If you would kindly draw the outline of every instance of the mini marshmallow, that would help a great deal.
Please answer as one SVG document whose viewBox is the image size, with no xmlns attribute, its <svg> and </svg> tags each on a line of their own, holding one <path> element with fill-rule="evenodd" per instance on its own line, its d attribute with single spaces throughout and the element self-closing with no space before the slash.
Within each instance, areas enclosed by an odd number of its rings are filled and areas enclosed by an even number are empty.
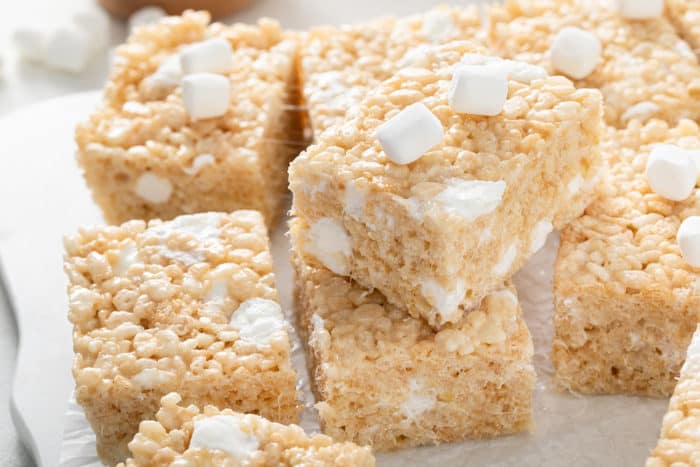
<svg viewBox="0 0 700 467">
<path fill-rule="evenodd" d="M 680 226 L 677 233 L 677 241 L 684 259 L 687 263 L 694 267 L 700 267 L 700 216 L 690 216 L 683 221 Z"/>
<path fill-rule="evenodd" d="M 225 452 L 239 462 L 247 457 L 259 448 L 259 441 L 255 436 L 242 430 L 239 420 L 236 417 L 228 415 L 218 415 L 216 416 L 202 418 L 194 421 L 194 428 L 189 443 L 188 449 L 217 449 Z"/>
<path fill-rule="evenodd" d="M 455 68 L 448 96 L 450 106 L 458 113 L 486 116 L 495 116 L 501 112 L 506 101 L 508 93 L 507 71 L 496 62 L 492 64 L 476 65 L 460 65 Z"/>
<path fill-rule="evenodd" d="M 664 0 L 617 0 L 618 10 L 622 16 L 628 19 L 636 19 L 634 20 L 656 18 L 662 16 L 664 8 Z"/>
<path fill-rule="evenodd" d="M 444 136 L 444 130 L 440 121 L 423 103 L 414 103 L 405 108 L 395 116 L 378 127 L 376 133 L 383 150 L 389 159 L 398 164 L 408 164 L 418 159 L 427 151 L 441 142 Z"/>
<path fill-rule="evenodd" d="M 173 189 L 171 182 L 166 179 L 148 172 L 141 175 L 138 179 L 134 188 L 134 192 L 140 197 L 146 201 L 152 203 L 157 204 L 165 202 L 169 199 L 172 193 Z"/>
<path fill-rule="evenodd" d="M 47 38 L 43 31 L 37 28 L 27 27 L 23 27 L 14 31 L 12 38 L 13 43 L 20 57 L 26 60 L 43 62 L 46 55 Z"/>
<path fill-rule="evenodd" d="M 347 231 L 339 221 L 327 217 L 323 217 L 310 226 L 304 248 L 307 253 L 314 257 L 330 270 L 336 274 L 341 275 L 348 275 L 350 270 L 349 260 L 352 254 L 352 241 Z"/>
<path fill-rule="evenodd" d="M 601 58 L 602 48 L 600 41 L 594 34 L 575 27 L 564 27 L 553 39 L 550 51 L 552 68 L 574 79 L 580 79 L 584 78 L 593 72 Z"/>
<path fill-rule="evenodd" d="M 73 24 L 69 26 L 61 26 L 52 31 L 48 38 L 46 50 L 45 61 L 45 65 L 61 70 L 76 73 L 84 70 L 88 62 L 92 52 L 91 38 L 89 34 Z"/>
<path fill-rule="evenodd" d="M 129 32 L 132 33 L 137 28 L 144 25 L 155 23 L 167 15 L 165 10 L 157 6 L 148 6 L 137 10 L 131 14 L 128 20 L 128 24 Z"/>
<path fill-rule="evenodd" d="M 110 20 L 107 14 L 101 9 L 96 8 L 78 12 L 73 15 L 73 23 L 90 36 L 91 51 L 95 52 L 105 48 L 109 41 Z"/>
<path fill-rule="evenodd" d="M 172 55 L 163 60 L 156 71 L 147 78 L 148 82 L 157 87 L 162 88 L 171 88 L 180 84 L 183 75 L 179 55 Z"/>
<path fill-rule="evenodd" d="M 675 201 L 681 201 L 689 197 L 696 185 L 698 170 L 693 159 L 688 152 L 676 146 L 665 144 L 655 145 L 647 161 L 646 173 L 649 184 L 653 191 L 663 197 Z"/>
<path fill-rule="evenodd" d="M 228 73 L 233 67 L 233 57 L 231 45 L 226 39 L 220 38 L 215 38 L 187 46 L 181 51 L 180 56 L 183 71 L 186 75 L 196 73 Z"/>
<path fill-rule="evenodd" d="M 183 100 L 186 109 L 192 119 L 196 120 L 219 117 L 225 114 L 229 106 L 230 94 L 230 84 L 228 79 L 223 76 L 210 73 L 201 73 L 187 76 L 182 80 L 183 90 Z"/>
</svg>

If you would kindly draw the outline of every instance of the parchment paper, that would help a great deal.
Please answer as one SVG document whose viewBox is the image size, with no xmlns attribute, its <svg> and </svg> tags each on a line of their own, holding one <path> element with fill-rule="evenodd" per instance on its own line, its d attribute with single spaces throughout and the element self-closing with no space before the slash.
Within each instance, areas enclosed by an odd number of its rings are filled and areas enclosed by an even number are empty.
<svg viewBox="0 0 700 467">
<path fill-rule="evenodd" d="M 554 388 L 551 378 L 552 370 L 549 354 L 552 332 L 552 269 L 558 243 L 558 235 L 552 234 L 545 246 L 514 278 L 526 320 L 535 342 L 534 361 L 538 376 L 534 397 L 535 430 L 531 433 L 485 441 L 472 441 L 377 454 L 378 466 L 486 466 L 641 466 L 656 442 L 668 401 L 624 396 L 605 396 L 587 397 L 560 392 Z M 60 467 L 101 466 L 95 452 L 95 438 L 79 406 L 71 399 L 67 413 Z M 273 234 L 272 249 L 281 303 L 290 321 L 294 322 L 292 315 L 292 275 L 288 257 L 289 248 L 283 223 Z M 303 349 L 296 333 L 293 337 L 293 362 L 299 374 L 298 384 L 304 395 L 305 409 L 300 423 L 310 434 L 319 432 L 318 420 L 314 409 Z"/>
</svg>

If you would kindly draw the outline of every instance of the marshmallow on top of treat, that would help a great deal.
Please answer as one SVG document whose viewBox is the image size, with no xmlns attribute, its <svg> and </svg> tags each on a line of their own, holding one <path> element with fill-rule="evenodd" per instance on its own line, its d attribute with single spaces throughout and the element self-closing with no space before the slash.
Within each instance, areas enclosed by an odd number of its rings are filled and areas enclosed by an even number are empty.
<svg viewBox="0 0 700 467">
<path fill-rule="evenodd" d="M 677 241 L 681 250 L 682 256 L 687 263 L 694 267 L 700 267 L 700 216 L 690 216 L 683 221 L 680 226 L 677 233 Z"/>
<path fill-rule="evenodd" d="M 480 65 L 468 65 L 460 64 L 455 67 L 448 95 L 449 103 L 452 109 L 459 113 L 487 116 L 495 116 L 501 112 L 507 99 L 508 89 L 508 73 L 497 61 Z"/>
<path fill-rule="evenodd" d="M 203 73 L 228 73 L 233 67 L 233 52 L 230 44 L 226 39 L 220 38 L 213 38 L 184 47 L 180 54 L 181 63 L 184 74 Z"/>
<path fill-rule="evenodd" d="M 673 145 L 665 144 L 660 144 L 655 146 L 648 158 L 646 168 L 646 175 L 650 186 L 654 192 L 665 198 L 675 201 L 682 201 L 690 196 L 696 184 L 698 173 L 697 167 L 689 152 Z"/>
<path fill-rule="evenodd" d="M 593 34 L 576 27 L 565 27 L 557 33 L 552 42 L 550 50 L 552 68 L 574 79 L 582 79 L 591 74 L 595 69 L 601 57 L 602 51 L 602 47 L 598 38 Z"/>
<path fill-rule="evenodd" d="M 211 417 L 203 418 L 194 421 L 194 427 L 189 444 L 189 449 L 216 449 L 224 451 L 239 461 L 247 457 L 259 448 L 259 441 L 254 435 L 244 432 L 241 428 L 239 421 L 236 417 L 228 415 L 219 415 Z"/>
<path fill-rule="evenodd" d="M 197 120 L 218 117 L 224 115 L 229 107 L 230 95 L 230 84 L 228 78 L 217 74 L 209 73 L 198 73 L 185 76 L 182 81 L 182 89 L 184 105 L 188 113 L 193 120 Z"/>
<path fill-rule="evenodd" d="M 623 17 L 636 20 L 656 18 L 663 16 L 664 4 L 664 0 L 617 0 L 617 4 L 618 10 Z"/>
<path fill-rule="evenodd" d="M 128 28 L 130 33 L 132 32 L 137 28 L 143 25 L 155 23 L 167 15 L 166 11 L 162 8 L 157 6 L 146 6 L 135 11 L 128 17 Z"/>
<path fill-rule="evenodd" d="M 422 103 L 414 103 L 405 108 L 392 118 L 378 127 L 376 133 L 383 150 L 389 159 L 398 164 L 408 164 L 418 159 L 427 151 L 441 142 L 444 136 L 444 131 L 441 121 Z"/>
</svg>

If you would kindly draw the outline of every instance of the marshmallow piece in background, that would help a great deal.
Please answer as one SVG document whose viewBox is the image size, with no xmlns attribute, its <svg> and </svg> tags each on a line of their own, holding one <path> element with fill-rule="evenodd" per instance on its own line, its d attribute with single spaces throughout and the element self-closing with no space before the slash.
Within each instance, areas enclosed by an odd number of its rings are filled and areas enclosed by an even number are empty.
<svg viewBox="0 0 700 467">
<path fill-rule="evenodd" d="M 641 19 L 648 19 L 660 17 L 663 15 L 664 5 L 664 0 L 617 0 L 617 4 L 618 10 L 622 16 L 628 19 L 640 20 Z"/>
<path fill-rule="evenodd" d="M 12 42 L 21 58 L 30 61 L 43 62 L 46 56 L 47 38 L 45 34 L 41 29 L 34 27 L 20 27 L 13 32 L 12 37 Z"/>
<path fill-rule="evenodd" d="M 90 35 L 86 32 L 74 25 L 63 25 L 53 30 L 48 36 L 45 59 L 45 64 L 50 67 L 65 71 L 76 73 L 84 70 L 89 60 L 92 53 L 92 49 L 90 41 Z"/>
<path fill-rule="evenodd" d="M 184 77 L 182 82 L 183 90 L 183 99 L 185 107 L 188 113 L 193 120 L 197 120 L 222 116 L 225 114 L 229 106 L 230 94 L 230 84 L 228 79 L 223 76 L 211 73 L 199 73 Z"/>
<path fill-rule="evenodd" d="M 157 22 L 167 15 L 166 11 L 160 7 L 156 6 L 147 6 L 137 10 L 131 14 L 128 20 L 128 30 L 130 34 L 137 28 L 144 25 Z"/>
<path fill-rule="evenodd" d="M 501 112 L 506 101 L 508 92 L 508 75 L 506 69 L 501 66 L 498 61 L 481 65 L 458 65 L 454 70 L 448 97 L 450 105 L 455 112 L 484 116 L 495 116 Z"/>
<path fill-rule="evenodd" d="M 74 24 L 87 33 L 90 37 L 90 43 L 92 51 L 95 52 L 106 48 L 109 42 L 110 24 L 110 19 L 106 12 L 98 8 L 80 11 L 73 15 L 72 19 Z"/>
<path fill-rule="evenodd" d="M 694 267 L 700 267 L 700 216 L 690 216 L 683 221 L 680 226 L 677 233 L 677 241 L 681 250 L 682 256 L 687 263 Z"/>
<path fill-rule="evenodd" d="M 655 146 L 648 158 L 646 168 L 646 175 L 650 186 L 654 192 L 665 198 L 675 201 L 682 201 L 690 196 L 697 182 L 698 170 L 695 162 L 687 151 L 669 144 L 661 144 Z"/>
<path fill-rule="evenodd" d="M 180 54 L 181 63 L 184 74 L 203 73 L 228 73 L 233 67 L 233 52 L 230 44 L 226 39 L 220 38 L 213 38 L 184 47 Z"/>
<path fill-rule="evenodd" d="M 597 66 L 602 54 L 602 47 L 598 38 L 593 34 L 576 27 L 565 27 L 557 33 L 552 42 L 550 50 L 550 54 L 551 64 L 554 69 L 574 79 L 582 79 L 591 74 Z"/>
<path fill-rule="evenodd" d="M 378 127 L 376 133 L 383 150 L 389 159 L 398 164 L 408 164 L 418 159 L 428 150 L 442 142 L 444 135 L 444 131 L 441 121 L 422 103 L 414 103 L 405 108 L 392 118 Z"/>
</svg>

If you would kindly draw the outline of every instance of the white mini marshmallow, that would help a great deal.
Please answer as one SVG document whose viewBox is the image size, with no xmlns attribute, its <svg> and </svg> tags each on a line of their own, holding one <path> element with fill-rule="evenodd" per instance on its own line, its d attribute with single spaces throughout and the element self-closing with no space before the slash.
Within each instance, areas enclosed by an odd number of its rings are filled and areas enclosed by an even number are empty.
<svg viewBox="0 0 700 467">
<path fill-rule="evenodd" d="M 506 188 L 506 181 L 489 181 L 471 180 L 451 179 L 447 181 L 447 187 L 433 199 L 437 202 L 446 210 L 456 214 L 470 222 L 482 216 L 493 212 L 500 204 Z"/>
<path fill-rule="evenodd" d="M 240 337 L 245 341 L 260 346 L 269 345 L 274 336 L 285 330 L 285 323 L 280 305 L 275 301 L 258 297 L 247 300 L 240 304 L 239 308 L 234 312 L 230 319 L 230 325 L 238 329 Z"/>
<path fill-rule="evenodd" d="M 187 76 L 182 80 L 183 91 L 183 99 L 185 107 L 190 116 L 193 120 L 197 120 L 209 118 L 219 117 L 225 114 L 229 106 L 230 94 L 230 84 L 228 79 L 223 76 L 210 73 L 202 73 Z"/>
<path fill-rule="evenodd" d="M 540 66 L 534 65 L 520 61 L 505 59 L 495 56 L 468 53 L 463 56 L 459 63 L 466 65 L 480 65 L 492 67 L 496 70 L 501 69 L 508 79 L 528 84 L 537 79 L 545 79 L 548 75 L 547 70 Z"/>
<path fill-rule="evenodd" d="M 74 14 L 72 18 L 74 23 L 86 33 L 90 36 L 91 51 L 96 52 L 105 48 L 109 41 L 110 20 L 108 15 L 102 9 L 94 8 L 95 9 L 84 10 Z"/>
<path fill-rule="evenodd" d="M 664 8 L 664 0 L 617 0 L 618 10 L 623 17 L 630 19 L 648 19 L 662 16 Z"/>
<path fill-rule="evenodd" d="M 195 420 L 193 429 L 189 444 L 189 449 L 216 449 L 226 452 L 239 462 L 247 457 L 259 448 L 259 441 L 253 434 L 247 433 L 242 430 L 238 418 L 230 415 L 218 415 Z"/>
<path fill-rule="evenodd" d="M 486 116 L 495 116 L 501 112 L 506 101 L 508 93 L 508 76 L 506 70 L 497 63 L 480 65 L 458 65 L 454 70 L 448 96 L 450 106 L 458 113 Z"/>
<path fill-rule="evenodd" d="M 148 202 L 157 204 L 165 202 L 169 199 L 172 193 L 173 189 L 171 182 L 166 179 L 148 172 L 146 172 L 139 177 L 135 184 L 134 191 L 141 198 Z"/>
<path fill-rule="evenodd" d="M 304 246 L 305 251 L 314 257 L 334 273 L 341 275 L 348 275 L 350 271 L 349 259 L 352 254 L 352 242 L 348 233 L 342 224 L 336 220 L 328 217 L 323 217 L 310 226 L 308 231 L 306 242 Z"/>
<path fill-rule="evenodd" d="M 694 161 L 688 152 L 676 146 L 665 144 L 655 145 L 647 161 L 646 173 L 649 184 L 654 192 L 665 198 L 675 201 L 681 201 L 689 197 L 696 184 L 698 171 Z"/>
<path fill-rule="evenodd" d="M 682 253 L 684 260 L 693 267 L 700 267 L 700 216 L 692 216 L 685 219 L 681 224 L 677 233 L 677 241 Z"/>
<path fill-rule="evenodd" d="M 564 27 L 553 39 L 550 50 L 552 67 L 556 70 L 574 79 L 580 79 L 584 78 L 593 72 L 597 66 L 602 54 L 602 47 L 598 38 L 593 34 L 576 27 Z"/>
<path fill-rule="evenodd" d="M 165 10 L 157 6 L 148 6 L 137 10 L 131 14 L 128 20 L 128 24 L 129 32 L 131 33 L 137 28 L 143 25 L 155 23 L 167 15 Z"/>
<path fill-rule="evenodd" d="M 186 75 L 196 73 L 228 73 L 233 67 L 233 52 L 230 44 L 226 39 L 220 38 L 215 38 L 193 44 L 186 47 L 181 51 L 180 56 L 183 71 Z"/>
<path fill-rule="evenodd" d="M 395 163 L 400 164 L 408 164 L 418 159 L 427 151 L 441 142 L 444 136 L 444 130 L 440 121 L 423 103 L 414 103 L 405 108 L 392 118 L 377 128 L 377 137 L 387 157 Z"/>
<path fill-rule="evenodd" d="M 45 34 L 41 29 L 32 27 L 23 27 L 14 31 L 12 38 L 13 43 L 20 57 L 27 60 L 42 62 L 44 61 L 46 54 L 47 38 Z"/>
<path fill-rule="evenodd" d="M 75 25 L 59 26 L 50 33 L 47 42 L 45 58 L 45 64 L 51 67 L 64 71 L 76 73 L 84 70 L 88 62 L 93 50 L 92 48 L 90 35 Z"/>
</svg>

